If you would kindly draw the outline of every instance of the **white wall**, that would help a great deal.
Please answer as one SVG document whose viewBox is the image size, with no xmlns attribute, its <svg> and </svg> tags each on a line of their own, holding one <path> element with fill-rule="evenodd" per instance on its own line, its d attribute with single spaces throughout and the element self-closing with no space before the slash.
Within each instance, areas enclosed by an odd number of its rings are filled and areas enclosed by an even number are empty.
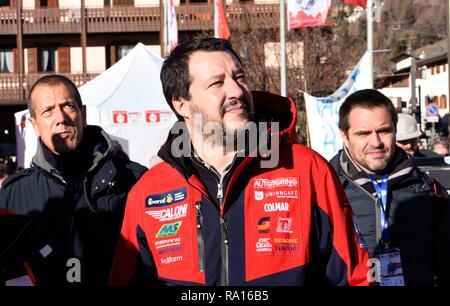
<svg viewBox="0 0 450 306">
<path fill-rule="evenodd" d="M 147 49 L 148 48 L 157 55 L 160 56 L 161 56 L 161 49 L 160 45 L 146 45 Z"/>
<path fill-rule="evenodd" d="M 106 68 L 106 58 L 105 47 L 87 47 L 86 52 L 86 58 L 87 72 L 99 73 L 104 71 Z M 71 47 L 70 50 L 70 55 L 71 73 L 77 73 L 82 72 L 82 52 L 81 47 Z"/>
<path fill-rule="evenodd" d="M 26 9 L 30 9 L 35 8 L 35 0 L 24 0 L 22 1 L 23 5 L 23 8 Z"/>
</svg>

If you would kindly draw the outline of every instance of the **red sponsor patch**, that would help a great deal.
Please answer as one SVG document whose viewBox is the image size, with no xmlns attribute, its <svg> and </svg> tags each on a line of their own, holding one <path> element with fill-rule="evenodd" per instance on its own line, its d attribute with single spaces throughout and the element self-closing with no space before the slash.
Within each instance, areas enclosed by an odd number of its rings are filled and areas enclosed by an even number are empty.
<svg viewBox="0 0 450 306">
<path fill-rule="evenodd" d="M 146 121 L 147 123 L 151 123 L 160 122 L 160 111 L 153 111 L 147 110 L 146 113 Z"/>
<path fill-rule="evenodd" d="M 113 111 L 113 123 L 118 124 L 124 124 L 128 123 L 128 116 L 127 111 Z"/>
</svg>

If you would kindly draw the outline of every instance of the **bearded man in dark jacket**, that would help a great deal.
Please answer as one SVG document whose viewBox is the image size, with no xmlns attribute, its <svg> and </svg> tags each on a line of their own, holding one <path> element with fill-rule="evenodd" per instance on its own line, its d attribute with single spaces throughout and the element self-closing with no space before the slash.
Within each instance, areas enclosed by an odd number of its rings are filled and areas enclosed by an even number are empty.
<svg viewBox="0 0 450 306">
<path fill-rule="evenodd" d="M 447 194 L 439 184 L 428 177 L 414 165 L 414 161 L 401 148 L 396 146 L 396 137 L 397 113 L 391 101 L 381 93 L 375 90 L 368 89 L 355 92 L 346 99 L 339 110 L 339 128 L 345 146 L 330 162 L 338 174 L 356 218 L 355 225 L 361 244 L 367 247 L 371 257 L 380 258 L 381 272 L 381 284 L 391 285 L 403 283 L 408 286 L 450 285 L 450 267 L 447 262 L 450 257 L 450 206 Z M 383 271 L 388 271 L 387 276 L 383 279 Z M 384 262 L 381 258 L 392 258 Z M 403 282 L 396 282 L 402 277 Z"/>
<path fill-rule="evenodd" d="M 28 105 L 31 116 L 30 120 L 38 138 L 38 147 L 30 168 L 8 178 L 4 183 L 0 195 L 0 208 L 7 209 L 17 214 L 33 215 L 45 224 L 46 237 L 45 256 L 45 264 L 32 269 L 45 271 L 42 278 L 36 281 L 36 285 L 53 286 L 79 285 L 93 287 L 106 285 L 116 244 L 121 226 L 127 193 L 147 168 L 129 160 L 125 154 L 99 126 L 86 126 L 86 111 L 76 86 L 67 78 L 55 74 L 39 79 L 30 90 Z"/>
</svg>

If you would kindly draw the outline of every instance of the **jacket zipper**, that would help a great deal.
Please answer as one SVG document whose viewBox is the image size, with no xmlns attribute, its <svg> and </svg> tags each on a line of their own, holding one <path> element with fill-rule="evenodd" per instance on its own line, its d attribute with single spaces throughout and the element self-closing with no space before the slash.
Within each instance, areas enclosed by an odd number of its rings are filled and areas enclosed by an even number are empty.
<svg viewBox="0 0 450 306">
<path fill-rule="evenodd" d="M 204 244 L 204 240 L 202 234 L 202 230 L 201 232 L 203 222 L 203 218 L 201 210 L 201 201 L 197 201 L 195 204 L 196 212 L 197 232 L 197 236 L 198 258 L 198 269 L 200 272 L 204 272 L 205 266 Z"/>
<path fill-rule="evenodd" d="M 351 184 L 362 190 L 364 192 L 374 201 L 376 209 L 375 211 L 376 223 L 376 236 L 377 246 L 381 238 L 381 218 L 380 213 L 381 203 L 380 203 L 378 198 L 374 196 L 369 192 L 361 186 L 353 182 L 346 174 L 342 172 L 342 174 L 346 177 L 350 184 Z"/>
<path fill-rule="evenodd" d="M 223 286 L 228 286 L 229 282 L 229 275 L 228 266 L 229 262 L 228 257 L 228 247 L 229 243 L 228 234 L 228 230 L 226 222 L 222 216 L 220 217 L 221 229 L 221 239 L 222 243 L 221 252 L 221 274 L 220 285 Z"/>
<path fill-rule="evenodd" d="M 228 286 L 229 284 L 229 248 L 228 250 L 229 244 L 228 229 L 225 218 L 222 214 L 224 202 L 223 191 L 223 181 L 225 177 L 229 170 L 225 170 L 220 177 L 218 186 L 217 197 L 219 200 L 219 206 L 221 211 L 220 214 L 221 238 L 221 269 L 220 286 Z"/>
</svg>

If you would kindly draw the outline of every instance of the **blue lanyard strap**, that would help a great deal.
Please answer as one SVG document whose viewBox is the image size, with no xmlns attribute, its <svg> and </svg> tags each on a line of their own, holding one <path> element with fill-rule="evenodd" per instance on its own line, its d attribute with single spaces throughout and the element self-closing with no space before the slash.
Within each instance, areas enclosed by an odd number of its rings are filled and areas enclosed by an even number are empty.
<svg viewBox="0 0 450 306">
<path fill-rule="evenodd" d="M 377 194 L 377 196 L 381 203 L 380 208 L 382 238 L 384 242 L 389 242 L 388 221 L 387 202 L 388 180 L 388 174 L 382 176 L 381 185 L 378 182 L 374 176 L 370 175 L 368 177 L 372 182 Z"/>
</svg>

